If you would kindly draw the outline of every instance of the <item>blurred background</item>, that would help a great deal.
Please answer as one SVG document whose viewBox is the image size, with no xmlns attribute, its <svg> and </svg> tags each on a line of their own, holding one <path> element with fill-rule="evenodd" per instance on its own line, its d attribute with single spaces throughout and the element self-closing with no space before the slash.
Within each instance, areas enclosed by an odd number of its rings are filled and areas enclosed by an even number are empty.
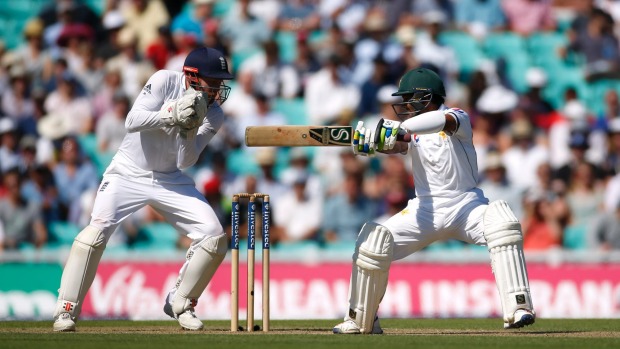
<svg viewBox="0 0 620 349">
<path fill-rule="evenodd" d="M 51 318 L 62 268 L 74 237 L 87 223 L 101 177 L 123 138 L 125 116 L 150 75 L 159 69 L 181 70 L 186 54 L 199 44 L 217 48 L 226 54 L 235 77 L 229 99 L 223 106 L 228 119 L 194 167 L 188 170 L 230 234 L 231 195 L 240 192 L 263 192 L 272 195 L 272 313 L 275 318 L 339 318 L 345 313 L 351 256 L 357 232 L 366 220 L 382 221 L 401 210 L 415 194 L 410 164 L 405 156 L 354 157 L 349 148 L 248 148 L 243 144 L 246 125 L 354 125 L 359 120 L 374 122 L 380 117 L 395 118 L 391 105 L 400 75 L 419 65 L 435 70 L 447 84 L 447 106 L 463 108 L 471 115 L 481 186 L 490 200 L 506 199 L 522 222 L 534 304 L 541 317 L 620 317 L 620 45 L 620 1 L 607 0 L 425 0 L 358 1 L 348 0 L 1 0 L 0 15 L 0 319 Z M 82 312 L 86 318 L 119 317 L 137 319 L 163 318 L 160 305 L 172 284 L 189 243 L 148 206 L 127 219 L 112 237 Z M 393 267 L 390 286 L 379 314 L 383 316 L 498 316 L 499 304 L 486 249 L 453 241 L 433 244 Z M 196 309 L 204 319 L 229 317 L 229 264 L 225 262 Z"/>
</svg>

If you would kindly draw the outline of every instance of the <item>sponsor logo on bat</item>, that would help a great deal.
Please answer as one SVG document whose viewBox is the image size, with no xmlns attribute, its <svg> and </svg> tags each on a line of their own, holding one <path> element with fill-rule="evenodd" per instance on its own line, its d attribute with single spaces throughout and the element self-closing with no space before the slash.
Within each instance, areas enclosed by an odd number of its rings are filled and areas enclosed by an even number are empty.
<svg viewBox="0 0 620 349">
<path fill-rule="evenodd" d="M 351 144 L 352 138 L 352 128 L 349 126 L 342 127 L 327 127 L 310 129 L 309 133 L 310 137 L 314 139 L 320 143 L 324 145 L 338 145 L 347 146 Z"/>
</svg>

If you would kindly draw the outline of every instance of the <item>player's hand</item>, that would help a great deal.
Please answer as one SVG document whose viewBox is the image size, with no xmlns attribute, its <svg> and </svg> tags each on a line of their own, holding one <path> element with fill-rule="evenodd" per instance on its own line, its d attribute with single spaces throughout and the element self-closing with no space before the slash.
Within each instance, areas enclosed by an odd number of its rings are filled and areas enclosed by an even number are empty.
<svg viewBox="0 0 620 349">
<path fill-rule="evenodd" d="M 397 141 L 409 142 L 411 137 L 400 128 L 401 122 L 390 120 L 381 119 L 375 128 L 369 128 L 365 127 L 363 122 L 359 121 L 354 134 L 352 147 L 354 154 L 365 156 L 374 156 L 378 150 L 378 152 L 390 152 L 395 146 Z"/>
<path fill-rule="evenodd" d="M 353 138 L 352 149 L 355 155 L 367 156 L 371 157 L 375 155 L 375 130 L 371 128 L 366 128 L 363 121 L 359 121 L 356 127 Z"/>
<path fill-rule="evenodd" d="M 205 93 L 194 91 L 190 86 L 190 90 L 194 92 L 194 99 L 193 108 L 196 113 L 192 114 L 184 124 L 180 124 L 181 128 L 189 130 L 199 127 L 202 123 L 207 113 L 208 106 L 207 103 L 207 94 Z"/>
<path fill-rule="evenodd" d="M 386 120 L 382 118 L 377 125 L 375 132 L 375 138 L 374 142 L 376 146 L 376 151 L 383 151 L 392 150 L 395 145 L 400 132 L 400 128 L 401 122 L 393 120 Z"/>
<path fill-rule="evenodd" d="M 161 119 L 166 125 L 173 126 L 179 126 L 184 129 L 192 129 L 200 125 L 206 113 L 207 107 L 206 100 L 202 93 L 196 91 L 190 88 L 178 99 L 164 104 L 161 109 L 159 115 Z"/>
</svg>

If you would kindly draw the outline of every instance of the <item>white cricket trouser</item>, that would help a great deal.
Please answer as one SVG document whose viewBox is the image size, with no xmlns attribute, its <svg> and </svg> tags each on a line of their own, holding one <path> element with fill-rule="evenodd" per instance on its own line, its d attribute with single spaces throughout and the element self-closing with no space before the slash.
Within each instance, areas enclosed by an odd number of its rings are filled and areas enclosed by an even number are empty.
<svg viewBox="0 0 620 349">
<path fill-rule="evenodd" d="M 223 234 L 223 229 L 215 213 L 202 194 L 192 185 L 187 184 L 181 185 L 162 183 L 145 179 L 131 179 L 114 175 L 106 175 L 103 179 L 99 187 L 92 212 L 90 225 L 103 230 L 107 241 L 118 225 L 130 215 L 144 206 L 149 205 L 164 217 L 167 222 L 193 240 L 201 239 L 206 235 L 216 236 Z"/>
<path fill-rule="evenodd" d="M 489 202 L 480 189 L 462 194 L 458 197 L 439 204 L 417 198 L 409 200 L 407 207 L 387 220 L 383 225 L 391 232 L 394 238 L 394 260 L 402 259 L 420 250 L 433 242 L 454 239 L 477 245 L 486 246 L 486 241 L 484 234 L 483 216 Z"/>
</svg>

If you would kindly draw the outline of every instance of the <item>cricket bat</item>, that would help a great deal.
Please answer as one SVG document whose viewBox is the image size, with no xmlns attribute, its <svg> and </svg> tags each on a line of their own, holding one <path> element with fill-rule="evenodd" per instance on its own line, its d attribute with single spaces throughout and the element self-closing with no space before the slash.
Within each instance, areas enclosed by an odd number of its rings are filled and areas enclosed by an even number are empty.
<svg viewBox="0 0 620 349">
<path fill-rule="evenodd" d="M 354 129 L 350 126 L 315 126 L 293 125 L 281 125 L 279 126 L 250 126 L 246 128 L 245 135 L 245 144 L 250 147 L 267 146 L 351 146 Z"/>
</svg>

